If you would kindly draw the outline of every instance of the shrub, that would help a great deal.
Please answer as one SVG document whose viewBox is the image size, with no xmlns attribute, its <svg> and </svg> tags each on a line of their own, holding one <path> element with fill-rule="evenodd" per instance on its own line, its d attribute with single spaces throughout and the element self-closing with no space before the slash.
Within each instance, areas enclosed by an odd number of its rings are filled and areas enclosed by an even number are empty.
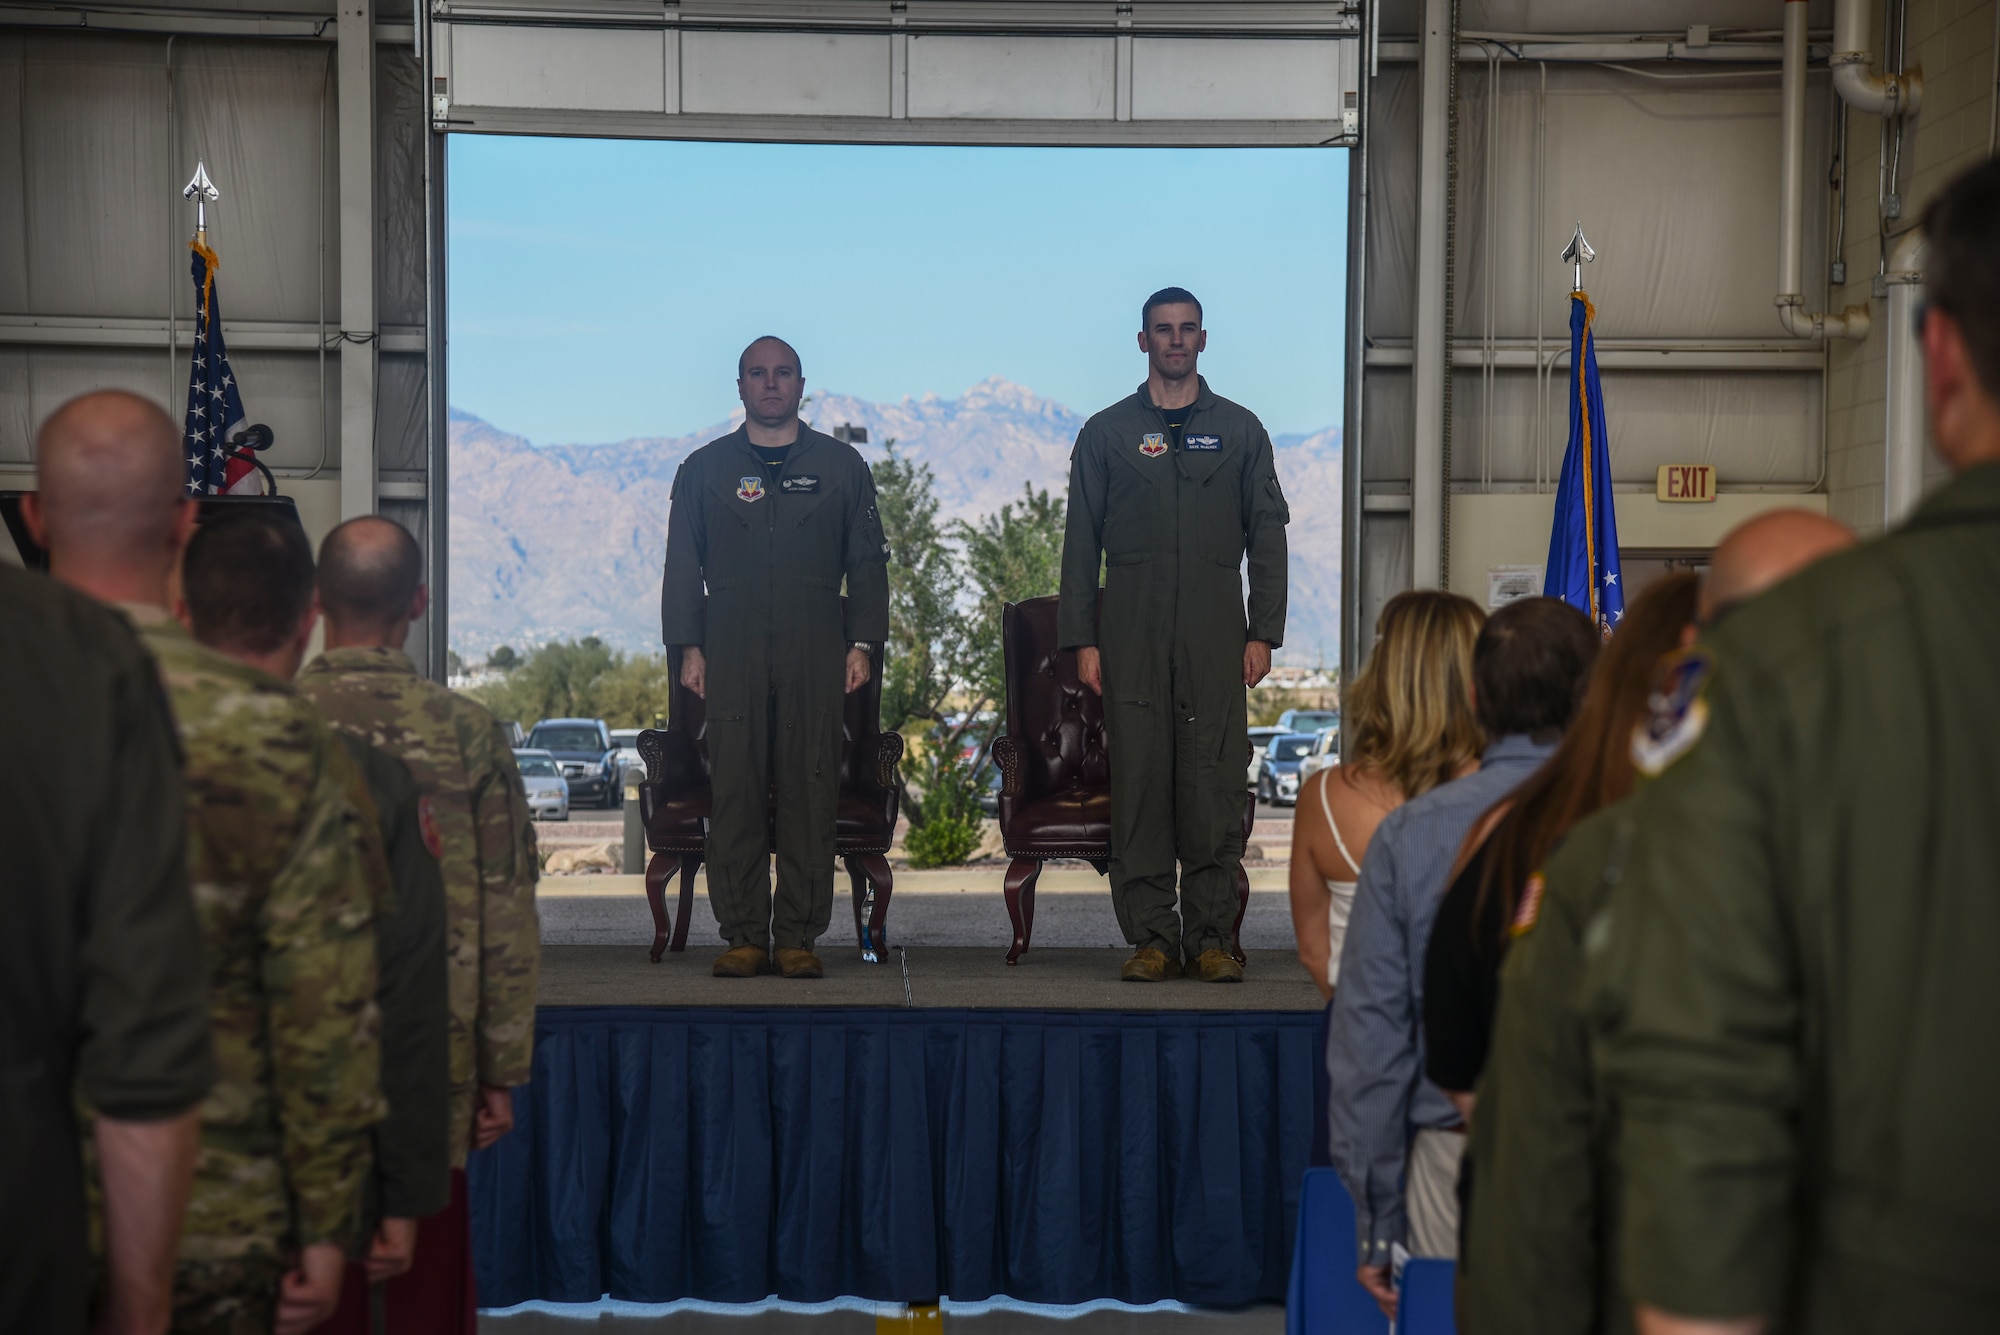
<svg viewBox="0 0 2000 1335">
<path fill-rule="evenodd" d="M 905 838 L 904 848 L 912 867 L 923 868 L 963 864 L 979 846 L 982 830 L 982 814 L 978 806 L 977 763 L 954 756 L 941 757 L 933 767 L 919 805 L 921 821 L 914 820 Z"/>
</svg>

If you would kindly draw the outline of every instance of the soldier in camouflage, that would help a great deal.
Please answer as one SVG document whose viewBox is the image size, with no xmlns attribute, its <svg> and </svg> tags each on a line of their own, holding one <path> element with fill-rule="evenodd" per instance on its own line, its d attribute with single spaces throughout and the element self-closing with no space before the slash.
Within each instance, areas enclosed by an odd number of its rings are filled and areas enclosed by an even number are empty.
<svg viewBox="0 0 2000 1335">
<path fill-rule="evenodd" d="M 421 677 L 401 646 L 426 605 L 420 549 L 400 525 L 371 517 L 347 521 L 327 536 L 320 553 L 319 594 L 327 625 L 326 652 L 305 667 L 298 684 L 338 728 L 359 736 L 403 761 L 428 800 L 439 845 L 446 894 L 451 1094 L 449 1123 L 455 1170 L 462 1169 L 468 1149 L 489 1146 L 512 1128 L 512 1090 L 530 1079 L 539 930 L 534 897 L 539 868 L 531 817 L 509 740 L 492 714 L 475 702 Z M 454 1171 L 453 1207 L 436 1226 L 426 1222 L 418 1251 L 418 1271 L 430 1266 L 432 1232 L 454 1231 L 463 1245 L 463 1172 Z"/>
<path fill-rule="evenodd" d="M 32 521 L 50 554 L 55 577 L 124 611 L 160 665 L 187 764 L 190 875 L 208 965 L 217 1083 L 202 1109 L 201 1145 L 176 1277 L 174 1329 L 209 1335 L 304 1332 L 331 1313 L 347 1249 L 360 1231 L 363 1188 L 371 1168 L 370 1128 L 382 1115 L 370 874 L 354 841 L 353 766 L 330 728 L 287 682 L 201 647 L 166 610 L 170 576 L 195 519 L 181 492 L 178 431 L 155 405 L 124 393 L 96 393 L 66 404 L 44 424 L 39 440 L 39 494 Z"/>
</svg>

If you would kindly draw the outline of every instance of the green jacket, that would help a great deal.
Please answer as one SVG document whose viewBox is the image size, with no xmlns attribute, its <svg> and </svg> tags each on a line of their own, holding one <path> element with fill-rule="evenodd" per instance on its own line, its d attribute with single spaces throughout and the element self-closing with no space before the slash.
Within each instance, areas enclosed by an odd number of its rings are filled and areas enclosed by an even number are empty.
<svg viewBox="0 0 2000 1335">
<path fill-rule="evenodd" d="M 668 647 L 698 645 L 725 670 L 773 638 L 791 638 L 843 661 L 845 643 L 886 641 L 888 630 L 887 551 L 869 467 L 853 447 L 802 425 L 779 476 L 771 481 L 741 428 L 696 450 L 682 463 L 673 484 L 662 594 L 662 640 Z M 844 580 L 847 594 L 844 617 L 840 597 Z"/>
<path fill-rule="evenodd" d="M 1623 885 L 1591 932 L 1587 997 L 1622 1126 L 1622 1278 L 1635 1298 L 1690 1316 L 1770 1315 L 1803 1330 L 1994 1328 L 2000 1289 L 2000 1157 L 1993 1154 L 1989 1112 L 2000 1104 L 2000 760 L 2000 463 L 1956 477 L 1893 535 L 1820 563 L 1725 619 L 1709 641 L 1710 669 L 1658 734 L 1669 739 L 1623 872 Z"/>
<path fill-rule="evenodd" d="M 376 888 L 355 837 L 354 772 L 347 754 L 323 719 L 290 685 L 199 645 L 163 608 L 124 607 L 160 667 L 187 763 L 189 878 L 202 929 L 218 1080 L 202 1108 L 201 1149 L 179 1254 L 185 1263 L 227 1262 L 259 1257 L 287 1261 L 295 1247 L 324 1242 L 351 1248 L 360 1238 L 364 1187 L 371 1170 L 371 1128 L 382 1116 L 375 950 L 371 926 Z"/>
<path fill-rule="evenodd" d="M 1119 630 L 1156 642 L 1175 633 L 1206 636 L 1242 632 L 1242 638 L 1282 644 L 1287 604 L 1287 506 L 1276 476 L 1271 441 L 1260 421 L 1247 409 L 1213 393 L 1204 378 L 1178 449 L 1146 386 L 1086 421 L 1072 452 L 1058 619 L 1061 648 L 1100 645 L 1097 600 L 1101 559 L 1104 567 L 1108 640 Z M 1240 571 L 1247 552 L 1249 583 L 1247 620 Z"/>
<path fill-rule="evenodd" d="M 329 651 L 304 666 L 297 686 L 336 727 L 387 751 L 407 766 L 428 803 L 438 841 L 446 904 L 447 983 L 450 1006 L 450 1137 L 455 1166 L 464 1164 L 478 1085 L 509 1087 L 527 1083 L 531 1075 L 535 989 L 539 955 L 539 930 L 535 899 L 539 868 L 532 819 L 510 745 L 493 715 L 475 701 L 421 677 L 401 649 L 345 648 Z"/>
<path fill-rule="evenodd" d="M 356 798 L 369 818 L 360 833 L 371 860 L 380 858 L 390 877 L 374 918 L 378 971 L 377 1001 L 382 1015 L 381 1084 L 388 1111 L 374 1133 L 375 1173 L 369 1217 L 422 1218 L 449 1205 L 451 1154 L 447 1131 L 450 1085 L 444 889 L 438 863 L 426 845 L 428 810 L 408 768 L 391 755 L 347 732 L 340 735 L 366 787 Z"/>
<path fill-rule="evenodd" d="M 1633 801 L 1600 811 L 1572 828 L 1544 870 L 1544 889 L 1533 919 L 1519 927 L 1502 966 L 1498 1010 L 1471 1126 L 1471 1214 L 1461 1279 L 1467 1335 L 1618 1335 L 1633 1328 L 1632 1306 L 1621 1294 L 1613 1267 L 1616 1179 L 1612 1157 L 1613 1113 L 1594 1071 L 1588 1026 L 1575 1000 L 1585 964 L 1584 933 L 1610 891 L 1605 865 L 1619 837 L 1631 837 Z"/>
</svg>

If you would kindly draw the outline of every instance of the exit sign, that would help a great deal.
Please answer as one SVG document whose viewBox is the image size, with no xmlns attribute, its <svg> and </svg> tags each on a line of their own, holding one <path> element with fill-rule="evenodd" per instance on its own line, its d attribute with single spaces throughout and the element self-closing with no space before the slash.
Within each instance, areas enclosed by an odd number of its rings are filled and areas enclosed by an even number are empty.
<svg viewBox="0 0 2000 1335">
<path fill-rule="evenodd" d="M 1712 502 L 1716 499 L 1714 469 L 1712 465 L 1690 464 L 1670 464 L 1660 466 L 1657 473 L 1656 496 L 1661 502 Z"/>
</svg>

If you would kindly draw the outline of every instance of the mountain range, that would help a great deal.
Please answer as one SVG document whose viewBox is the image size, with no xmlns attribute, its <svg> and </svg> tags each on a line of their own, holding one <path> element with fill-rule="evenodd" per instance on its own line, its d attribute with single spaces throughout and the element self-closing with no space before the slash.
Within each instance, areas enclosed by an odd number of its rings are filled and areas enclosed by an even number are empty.
<svg viewBox="0 0 2000 1335">
<path fill-rule="evenodd" d="M 637 438 L 610 444 L 537 446 L 455 407 L 451 415 L 449 601 L 452 647 L 474 662 L 502 643 L 522 649 L 556 639 L 595 635 L 614 647 L 637 651 L 657 650 L 659 594 L 671 482 L 686 454 L 740 424 L 741 414 L 690 436 Z M 867 428 L 869 445 L 858 447 L 871 463 L 883 458 L 883 442 L 894 439 L 899 453 L 931 466 L 943 517 L 973 520 L 1019 498 L 1024 483 L 1061 492 L 1066 485 L 1068 455 L 1084 416 L 1004 379 L 992 378 L 951 400 L 932 394 L 883 405 L 841 394 L 813 395 L 801 413 L 821 431 L 844 423 Z M 1291 505 L 1288 640 L 1278 661 L 1301 664 L 1333 661 L 1339 638 L 1341 434 L 1336 428 L 1274 439 L 1279 475 Z"/>
</svg>

